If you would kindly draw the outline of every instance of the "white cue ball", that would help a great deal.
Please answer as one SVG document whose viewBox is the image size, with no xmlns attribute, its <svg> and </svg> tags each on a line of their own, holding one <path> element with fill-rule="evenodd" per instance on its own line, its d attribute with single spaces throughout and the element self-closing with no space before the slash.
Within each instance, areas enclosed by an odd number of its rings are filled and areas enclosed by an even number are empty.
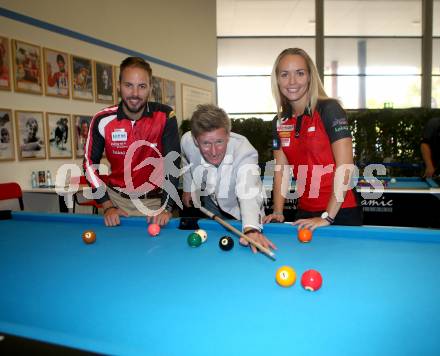
<svg viewBox="0 0 440 356">
<path fill-rule="evenodd" d="M 205 230 L 199 229 L 194 232 L 199 235 L 201 238 L 203 244 L 207 239 L 207 232 Z"/>
</svg>

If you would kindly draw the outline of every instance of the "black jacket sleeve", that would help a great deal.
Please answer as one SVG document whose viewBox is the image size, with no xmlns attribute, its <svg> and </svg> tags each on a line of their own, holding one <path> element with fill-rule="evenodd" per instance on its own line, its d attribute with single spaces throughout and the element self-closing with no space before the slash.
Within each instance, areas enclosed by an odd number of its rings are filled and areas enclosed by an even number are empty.
<svg viewBox="0 0 440 356">
<path fill-rule="evenodd" d="M 163 154 L 165 158 L 169 152 L 173 152 L 173 151 L 177 153 L 177 157 L 172 162 L 175 167 L 165 167 L 167 173 L 171 173 L 172 169 L 170 168 L 179 169 L 180 167 L 180 155 L 181 151 L 180 144 L 180 140 L 178 130 L 177 120 L 174 114 L 174 111 L 169 111 L 168 116 L 165 126 L 162 139 Z M 168 193 L 164 191 L 162 198 L 162 205 L 168 200 L 166 207 L 167 210 L 172 211 L 175 203 L 172 199 L 168 199 Z M 179 182 L 179 177 L 172 174 L 168 174 L 164 179 L 169 179 L 177 191 Z M 169 165 L 171 162 L 166 161 Z"/>
<path fill-rule="evenodd" d="M 100 116 L 95 116 L 92 120 L 90 126 L 88 136 L 85 144 L 84 151 L 83 169 L 89 185 L 92 187 L 92 193 L 96 193 L 98 186 L 95 185 L 87 178 L 91 175 L 99 176 L 98 166 L 101 160 L 104 151 L 105 145 L 105 141 L 104 137 L 100 134 L 99 129 Z M 95 199 L 98 204 L 101 204 L 106 201 L 110 200 L 110 199 L 106 190 L 104 196 L 98 199 Z"/>
</svg>

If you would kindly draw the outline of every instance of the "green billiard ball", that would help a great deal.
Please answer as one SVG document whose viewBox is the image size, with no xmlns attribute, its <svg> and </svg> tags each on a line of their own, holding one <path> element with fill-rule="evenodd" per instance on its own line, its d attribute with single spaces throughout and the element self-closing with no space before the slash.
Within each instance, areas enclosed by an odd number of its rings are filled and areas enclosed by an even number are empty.
<svg viewBox="0 0 440 356">
<path fill-rule="evenodd" d="M 202 241 L 202 239 L 200 235 L 196 233 L 192 233 L 188 236 L 187 241 L 189 245 L 189 246 L 193 247 L 197 247 L 201 245 Z"/>
</svg>

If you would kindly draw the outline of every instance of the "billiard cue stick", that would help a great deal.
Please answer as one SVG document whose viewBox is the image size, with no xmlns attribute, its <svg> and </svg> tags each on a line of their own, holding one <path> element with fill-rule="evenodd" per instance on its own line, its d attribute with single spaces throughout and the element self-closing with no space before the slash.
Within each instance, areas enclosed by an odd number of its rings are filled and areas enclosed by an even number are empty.
<svg viewBox="0 0 440 356">
<path fill-rule="evenodd" d="M 263 246 L 258 242 L 243 233 L 210 211 L 203 207 L 199 207 L 199 210 L 209 217 L 210 218 L 216 221 L 222 225 L 229 230 L 233 232 L 239 236 L 243 238 L 248 242 L 253 245 L 259 250 L 267 255 L 271 258 L 275 260 L 275 254 L 267 248 Z"/>
</svg>

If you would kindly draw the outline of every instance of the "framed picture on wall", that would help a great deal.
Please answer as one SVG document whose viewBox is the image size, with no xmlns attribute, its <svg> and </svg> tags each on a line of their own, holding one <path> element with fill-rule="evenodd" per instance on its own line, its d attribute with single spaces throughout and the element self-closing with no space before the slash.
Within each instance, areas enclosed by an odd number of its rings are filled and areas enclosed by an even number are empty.
<svg viewBox="0 0 440 356">
<path fill-rule="evenodd" d="M 8 109 L 0 109 L 0 161 L 15 160 L 15 150 L 14 139 L 13 126 L 12 111 Z"/>
<path fill-rule="evenodd" d="M 176 83 L 173 81 L 165 79 L 163 79 L 163 103 L 173 108 L 174 109 L 176 109 Z"/>
<path fill-rule="evenodd" d="M 84 115 L 73 115 L 74 131 L 74 138 L 75 154 L 75 158 L 80 158 L 84 156 L 84 146 L 88 136 L 88 133 L 92 117 Z"/>
<path fill-rule="evenodd" d="M 151 97 L 150 101 L 161 103 L 163 102 L 162 91 L 163 93 L 163 79 L 159 77 L 154 76 L 152 77 L 151 92 Z"/>
<path fill-rule="evenodd" d="M 21 111 L 15 111 L 16 123 L 17 141 L 19 157 L 20 160 L 31 159 L 42 159 L 46 158 L 46 142 L 43 116 L 43 112 Z"/>
<path fill-rule="evenodd" d="M 70 87 L 69 76 L 69 58 L 67 54 L 63 52 L 52 50 L 44 47 L 45 79 L 44 81 L 45 85 L 45 94 L 49 96 L 54 96 L 64 98 L 69 98 Z"/>
<path fill-rule="evenodd" d="M 115 103 L 118 104 L 121 100 L 121 98 L 119 90 L 119 81 L 120 67 L 118 66 L 114 66 L 115 80 Z"/>
<path fill-rule="evenodd" d="M 5 37 L 0 36 L 0 89 L 5 90 L 11 90 L 10 63 L 10 52 L 9 39 Z"/>
<path fill-rule="evenodd" d="M 184 84 L 182 84 L 182 107 L 183 115 L 182 119 L 187 120 L 185 119 L 190 119 L 198 104 L 209 104 L 213 102 L 213 96 L 211 91 L 196 87 Z"/>
<path fill-rule="evenodd" d="M 38 46 L 17 40 L 12 40 L 13 56 L 13 67 L 14 87 L 17 92 L 23 92 L 35 94 L 42 94 L 43 91 L 41 63 L 41 48 Z"/>
<path fill-rule="evenodd" d="M 96 77 L 95 75 L 95 96 L 96 102 L 113 104 L 115 100 L 114 95 L 114 78 L 113 65 L 94 61 Z"/>
<path fill-rule="evenodd" d="M 72 71 L 71 75 L 72 81 L 72 97 L 75 99 L 93 101 L 93 75 L 92 60 L 75 56 L 71 55 L 71 63 Z"/>
<path fill-rule="evenodd" d="M 49 158 L 72 158 L 72 142 L 71 125 L 70 123 L 71 119 L 69 114 L 51 113 L 46 113 L 46 123 L 48 142 L 48 154 Z"/>
</svg>

